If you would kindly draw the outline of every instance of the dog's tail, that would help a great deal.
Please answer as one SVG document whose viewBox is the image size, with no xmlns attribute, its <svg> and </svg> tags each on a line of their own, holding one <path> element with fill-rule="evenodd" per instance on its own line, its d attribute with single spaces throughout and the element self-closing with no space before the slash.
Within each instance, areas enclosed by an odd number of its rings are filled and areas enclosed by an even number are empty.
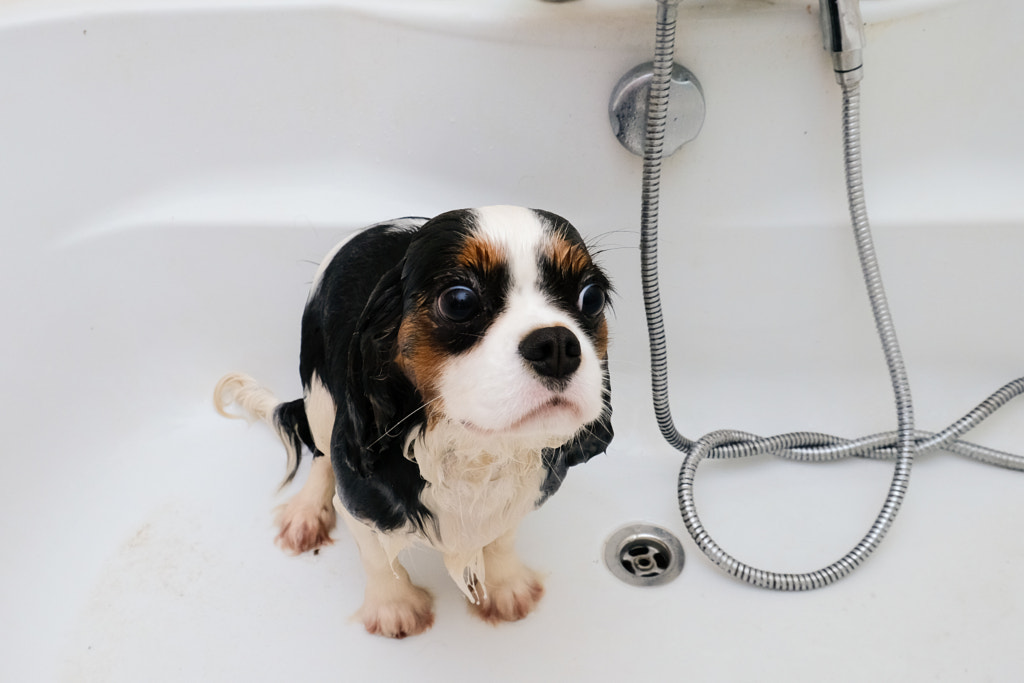
<svg viewBox="0 0 1024 683">
<path fill-rule="evenodd" d="M 292 481 L 298 469 L 304 444 L 311 452 L 315 449 L 305 410 L 304 399 L 299 399 L 289 402 L 281 402 L 267 389 L 250 376 L 240 373 L 231 373 L 221 378 L 214 389 L 214 404 L 217 411 L 223 416 L 234 419 L 244 418 L 250 421 L 263 421 L 272 426 L 287 450 L 287 474 L 280 487 L 283 487 Z M 235 403 L 242 409 L 243 414 L 229 413 L 226 408 Z"/>
</svg>

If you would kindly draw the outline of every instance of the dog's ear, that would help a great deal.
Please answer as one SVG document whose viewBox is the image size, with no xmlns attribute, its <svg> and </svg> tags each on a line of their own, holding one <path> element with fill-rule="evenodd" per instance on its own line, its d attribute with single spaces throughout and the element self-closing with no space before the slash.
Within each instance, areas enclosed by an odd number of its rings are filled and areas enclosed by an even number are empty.
<svg viewBox="0 0 1024 683">
<path fill-rule="evenodd" d="M 404 260 L 388 271 L 376 285 L 357 322 L 349 351 L 346 386 L 347 399 L 341 426 L 336 423 L 335 436 L 346 443 L 341 456 L 350 466 L 364 477 L 372 473 L 375 464 L 388 449 L 402 448 L 402 437 L 408 430 L 396 429 L 398 421 L 415 411 L 421 401 L 418 393 L 395 363 L 397 338 L 403 311 L 402 270 Z"/>
<path fill-rule="evenodd" d="M 602 399 L 604 408 L 599 418 L 586 426 L 569 442 L 559 448 L 564 454 L 567 466 L 572 466 L 586 462 L 593 457 L 606 451 L 614 436 L 611 420 L 612 412 L 610 378 L 607 365 L 607 358 L 602 361 L 603 384 Z"/>
</svg>

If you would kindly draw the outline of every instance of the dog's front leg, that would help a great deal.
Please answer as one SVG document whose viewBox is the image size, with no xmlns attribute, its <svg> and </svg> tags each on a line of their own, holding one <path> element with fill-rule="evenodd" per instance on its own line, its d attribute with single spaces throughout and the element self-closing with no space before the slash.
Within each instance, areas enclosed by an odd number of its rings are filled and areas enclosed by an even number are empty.
<svg viewBox="0 0 1024 683">
<path fill-rule="evenodd" d="M 357 544 L 367 578 L 364 603 L 357 613 L 369 633 L 395 638 L 402 638 L 424 632 L 432 626 L 434 619 L 432 606 L 433 598 L 428 592 L 412 583 L 407 572 L 397 560 L 392 563 L 383 549 L 376 531 L 354 518 L 335 496 L 334 506 L 345 522 Z"/>
<path fill-rule="evenodd" d="M 515 528 L 483 548 L 485 568 L 485 595 L 481 603 L 472 607 L 481 618 L 493 624 L 504 621 L 514 621 L 522 619 L 532 612 L 543 595 L 544 590 L 540 574 L 522 564 L 515 551 Z"/>
</svg>

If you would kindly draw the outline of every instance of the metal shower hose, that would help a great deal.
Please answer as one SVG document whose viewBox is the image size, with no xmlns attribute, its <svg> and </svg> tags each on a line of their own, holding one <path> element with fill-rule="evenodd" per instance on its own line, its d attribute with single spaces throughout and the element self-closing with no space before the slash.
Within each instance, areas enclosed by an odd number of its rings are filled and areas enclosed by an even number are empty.
<svg viewBox="0 0 1024 683">
<path fill-rule="evenodd" d="M 659 189 L 679 0 L 658 0 L 655 57 L 649 97 L 643 168 L 641 222 L 641 256 L 643 291 L 650 346 L 653 401 L 657 421 L 663 437 L 684 455 L 678 482 L 679 507 L 687 530 L 704 554 L 729 575 L 760 587 L 788 591 L 807 590 L 827 586 L 851 573 L 878 547 L 892 523 L 904 499 L 915 454 L 939 448 L 984 462 L 1015 470 L 1024 470 L 1024 457 L 957 440 L 1014 397 L 1024 392 L 1024 377 L 1006 384 L 958 421 L 936 434 L 915 430 L 910 389 L 880 275 L 868 222 L 863 189 L 860 147 L 859 84 L 843 85 L 843 127 L 846 180 L 851 218 L 865 282 L 896 400 L 898 430 L 850 441 L 823 433 L 797 432 L 764 438 L 732 429 L 713 432 L 694 442 L 681 435 L 675 427 L 669 407 L 667 353 L 658 281 L 657 248 Z M 854 456 L 879 459 L 895 459 L 895 469 L 883 507 L 869 530 L 853 549 L 828 566 L 808 573 L 779 573 L 752 567 L 731 556 L 714 541 L 699 519 L 693 496 L 694 478 L 700 462 L 705 458 L 720 459 L 737 458 L 770 453 L 796 461 L 823 462 Z"/>
</svg>

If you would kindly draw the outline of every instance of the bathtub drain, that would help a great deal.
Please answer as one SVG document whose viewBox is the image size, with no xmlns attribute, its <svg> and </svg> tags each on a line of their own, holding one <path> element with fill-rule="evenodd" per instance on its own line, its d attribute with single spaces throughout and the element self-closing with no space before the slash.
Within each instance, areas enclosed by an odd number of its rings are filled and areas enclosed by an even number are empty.
<svg viewBox="0 0 1024 683">
<path fill-rule="evenodd" d="M 613 575 L 627 583 L 639 586 L 652 586 L 664 584 L 676 578 L 681 572 L 684 562 L 684 551 L 678 539 L 668 531 L 655 525 L 639 524 L 630 524 L 616 531 L 605 543 L 604 562 Z"/>
</svg>

